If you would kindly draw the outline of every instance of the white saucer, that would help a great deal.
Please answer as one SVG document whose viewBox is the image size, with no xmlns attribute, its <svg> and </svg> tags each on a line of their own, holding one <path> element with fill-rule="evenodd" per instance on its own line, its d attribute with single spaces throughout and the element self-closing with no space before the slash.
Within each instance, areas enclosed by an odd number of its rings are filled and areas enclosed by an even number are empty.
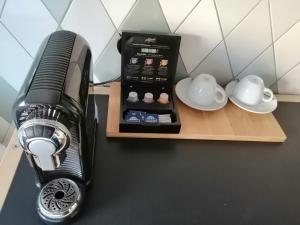
<svg viewBox="0 0 300 225">
<path fill-rule="evenodd" d="M 239 83 L 236 81 L 230 81 L 232 82 L 228 83 L 225 90 L 227 95 L 231 101 L 232 102 L 239 107 L 247 111 L 255 113 L 264 114 L 273 112 L 277 107 L 277 100 L 275 96 L 274 96 L 272 101 L 268 102 L 263 102 L 263 101 L 257 105 L 251 106 L 252 105 L 248 105 L 240 101 L 234 96 L 233 97 L 233 92 L 237 83 Z"/>
<path fill-rule="evenodd" d="M 221 103 L 215 102 L 209 105 L 200 105 L 190 100 L 187 95 L 188 88 L 190 84 L 192 78 L 186 78 L 181 80 L 176 84 L 175 91 L 177 96 L 183 103 L 192 108 L 199 110 L 208 111 L 212 111 L 217 110 L 222 108 L 226 105 L 228 98 L 226 97 L 224 101 L 224 102 Z M 224 90 L 224 95 L 226 95 L 225 92 Z M 222 88 L 222 87 L 218 85 L 218 86 Z"/>
</svg>

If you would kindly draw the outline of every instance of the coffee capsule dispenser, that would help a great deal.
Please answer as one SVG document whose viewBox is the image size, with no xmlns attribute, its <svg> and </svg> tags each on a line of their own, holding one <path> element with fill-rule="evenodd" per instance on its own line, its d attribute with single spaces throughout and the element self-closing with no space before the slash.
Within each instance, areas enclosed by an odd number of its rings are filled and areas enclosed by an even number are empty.
<svg viewBox="0 0 300 225">
<path fill-rule="evenodd" d="M 176 97 L 173 89 L 179 51 L 181 37 L 177 35 L 154 33 L 128 32 L 122 32 L 122 37 L 118 44 L 118 48 L 121 53 L 122 62 L 121 63 L 121 88 L 120 111 L 120 119 L 119 128 L 120 132 L 162 133 L 179 133 L 181 127 L 179 115 L 176 106 Z"/>
</svg>

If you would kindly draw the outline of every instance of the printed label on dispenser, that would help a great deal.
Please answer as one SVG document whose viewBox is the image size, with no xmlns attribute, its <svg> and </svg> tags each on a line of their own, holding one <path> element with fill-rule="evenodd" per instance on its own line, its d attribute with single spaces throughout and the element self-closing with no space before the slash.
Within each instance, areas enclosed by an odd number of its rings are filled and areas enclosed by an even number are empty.
<svg viewBox="0 0 300 225">
<path fill-rule="evenodd" d="M 124 54 L 125 58 L 124 72 L 126 80 L 131 81 L 137 81 L 143 83 L 165 83 L 169 82 L 170 73 L 169 67 L 172 66 L 170 61 L 174 55 L 172 47 L 168 39 L 155 37 L 131 36 L 126 42 L 126 46 Z"/>
</svg>

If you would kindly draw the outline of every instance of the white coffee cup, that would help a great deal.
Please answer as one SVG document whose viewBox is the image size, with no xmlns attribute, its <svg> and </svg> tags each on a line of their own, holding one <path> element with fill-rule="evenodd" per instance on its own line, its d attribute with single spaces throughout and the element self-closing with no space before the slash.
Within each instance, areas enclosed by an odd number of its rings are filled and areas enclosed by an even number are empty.
<svg viewBox="0 0 300 225">
<path fill-rule="evenodd" d="M 255 75 L 250 75 L 243 77 L 237 84 L 234 90 L 234 91 L 233 95 L 240 101 L 248 105 L 256 105 L 263 101 L 264 102 L 268 102 L 272 101 L 273 97 L 273 91 L 269 89 L 264 86 L 264 81 L 259 77 Z"/>
<path fill-rule="evenodd" d="M 209 105 L 215 102 L 220 103 L 224 102 L 226 97 L 226 95 L 223 89 L 219 86 L 217 84 L 216 80 L 212 75 L 208 74 L 200 74 L 193 78 L 192 78 L 191 82 L 188 88 L 188 98 L 195 103 L 201 105 Z"/>
</svg>

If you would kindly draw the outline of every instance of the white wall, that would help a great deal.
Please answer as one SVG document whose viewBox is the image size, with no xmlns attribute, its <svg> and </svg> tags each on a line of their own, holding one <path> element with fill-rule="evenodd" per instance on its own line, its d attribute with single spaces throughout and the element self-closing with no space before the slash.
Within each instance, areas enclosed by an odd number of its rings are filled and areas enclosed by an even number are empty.
<svg viewBox="0 0 300 225">
<path fill-rule="evenodd" d="M 177 73 L 177 77 L 193 76 L 199 73 L 206 72 L 213 74 L 221 84 L 225 84 L 232 79 L 254 73 L 262 77 L 267 85 L 280 93 L 300 94 L 300 40 L 300 0 L 152 0 L 28 0 L 24 1 L 14 0 L 0 0 L 0 77 L 3 81 L 0 85 L 9 87 L 12 91 L 10 95 L 15 97 L 26 75 L 41 42 L 46 35 L 58 29 L 68 29 L 79 33 L 88 40 L 92 49 L 95 75 L 100 82 L 120 75 L 120 56 L 116 49 L 116 43 L 122 30 L 134 30 L 155 31 L 180 34 L 182 38 Z M 2 109 L 11 107 L 12 98 L 8 101 L 0 97 Z M 7 89 L 0 88 L 0 96 L 6 96 Z M 9 114 L 0 110 L 0 115 L 9 121 L 3 114 Z"/>
</svg>

